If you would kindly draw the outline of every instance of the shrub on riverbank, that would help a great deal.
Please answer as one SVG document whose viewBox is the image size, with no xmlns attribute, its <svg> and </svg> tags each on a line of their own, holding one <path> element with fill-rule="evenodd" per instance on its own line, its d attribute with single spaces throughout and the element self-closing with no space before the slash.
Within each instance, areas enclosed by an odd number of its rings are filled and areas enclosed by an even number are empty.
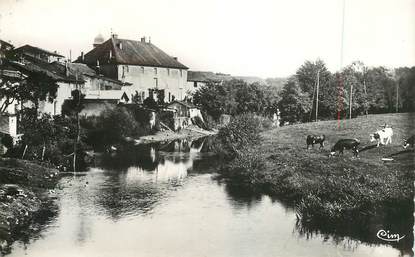
<svg viewBox="0 0 415 257">
<path fill-rule="evenodd" d="M 242 114 L 232 118 L 231 122 L 227 125 L 221 128 L 217 136 L 219 143 L 217 147 L 217 153 L 222 156 L 229 160 L 236 158 L 240 152 L 244 150 L 244 148 L 257 144 L 260 140 L 260 121 L 259 117 L 253 114 Z"/>
<path fill-rule="evenodd" d="M 5 156 L 15 158 L 21 158 L 34 161 L 39 161 L 52 164 L 56 166 L 64 166 L 69 169 L 72 168 L 72 158 L 74 150 L 74 144 L 77 134 L 76 119 L 72 117 L 58 115 L 54 116 L 44 113 L 38 117 L 35 109 L 31 108 L 26 108 L 19 112 L 20 119 L 18 131 L 23 134 L 21 141 L 16 145 L 9 147 Z M 87 166 L 83 158 L 87 146 L 84 141 L 85 136 L 81 130 L 80 139 L 77 146 L 77 156 L 81 156 L 76 160 L 78 170 L 82 170 Z"/>
<path fill-rule="evenodd" d="M 87 117 L 83 118 L 81 122 L 83 128 L 87 129 L 87 143 L 92 146 L 95 150 L 102 151 L 108 149 L 110 146 L 117 145 L 125 141 L 125 138 L 130 137 L 137 138 L 141 136 L 150 134 L 152 132 L 149 123 L 149 113 L 141 109 L 128 108 L 123 106 L 117 106 L 116 108 L 104 110 L 99 116 Z"/>
</svg>

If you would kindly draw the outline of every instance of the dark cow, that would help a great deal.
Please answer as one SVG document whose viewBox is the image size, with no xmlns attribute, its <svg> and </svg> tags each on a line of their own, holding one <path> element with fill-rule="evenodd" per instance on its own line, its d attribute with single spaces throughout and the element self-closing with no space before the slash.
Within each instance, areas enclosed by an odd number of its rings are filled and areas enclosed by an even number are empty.
<svg viewBox="0 0 415 257">
<path fill-rule="evenodd" d="M 332 156 L 337 152 L 335 151 L 339 151 L 339 155 L 342 154 L 343 154 L 344 149 L 351 149 L 356 157 L 358 156 L 358 152 L 359 152 L 357 148 L 360 143 L 361 142 L 357 139 L 341 139 L 336 142 L 336 144 L 332 147 L 331 151 L 330 156 Z"/>
<path fill-rule="evenodd" d="M 322 148 L 324 147 L 325 135 L 315 136 L 317 135 L 308 135 L 306 141 L 307 145 L 307 149 L 309 149 L 309 145 L 313 145 L 311 146 L 314 147 L 314 144 L 320 144 L 320 148 Z"/>
<path fill-rule="evenodd" d="M 407 139 L 404 140 L 403 146 L 405 149 L 409 146 L 412 146 L 410 147 L 414 148 L 415 140 L 415 135 L 413 135 Z"/>
</svg>

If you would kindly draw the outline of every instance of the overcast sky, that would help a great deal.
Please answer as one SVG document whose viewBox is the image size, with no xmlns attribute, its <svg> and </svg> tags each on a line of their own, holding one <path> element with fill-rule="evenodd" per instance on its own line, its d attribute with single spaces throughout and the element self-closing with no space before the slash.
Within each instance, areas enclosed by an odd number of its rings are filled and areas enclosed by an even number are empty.
<svg viewBox="0 0 415 257">
<path fill-rule="evenodd" d="M 341 67 L 342 13 L 343 0 L 257 0 L 253 1 L 237 0 L 87 0 L 0 0 L 0 38 L 17 46 L 29 44 L 51 50 L 56 50 L 67 57 L 71 48 L 73 60 L 82 51 L 86 52 L 91 49 L 94 37 L 100 32 L 107 39 L 113 30 L 121 38 L 138 39 L 143 36 L 150 36 L 153 43 L 172 56 L 177 56 L 182 63 L 194 70 L 200 70 L 265 77 L 278 77 L 292 75 L 305 60 L 313 60 L 320 58 L 325 61 L 332 72 Z M 358 59 L 370 66 L 382 65 L 387 67 L 410 66 L 415 65 L 415 0 L 346 0 L 344 36 L 344 65 Z"/>
</svg>

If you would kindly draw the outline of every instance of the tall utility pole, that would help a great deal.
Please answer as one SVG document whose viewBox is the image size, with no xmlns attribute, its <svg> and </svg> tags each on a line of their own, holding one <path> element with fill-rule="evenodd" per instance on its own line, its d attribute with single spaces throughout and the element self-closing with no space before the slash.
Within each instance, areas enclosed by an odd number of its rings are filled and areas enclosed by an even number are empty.
<svg viewBox="0 0 415 257">
<path fill-rule="evenodd" d="M 318 104 L 319 88 L 319 78 L 320 70 L 318 70 L 317 73 L 317 77 L 316 92 L 316 105 L 315 120 L 317 123 L 318 119 Z"/>
<path fill-rule="evenodd" d="M 349 109 L 349 119 L 353 118 L 352 117 L 352 110 L 353 98 L 352 100 L 353 96 L 353 83 L 350 83 L 350 94 Z"/>
<path fill-rule="evenodd" d="M 397 83 L 396 94 L 396 113 L 398 113 L 399 101 L 399 86 L 400 82 L 399 79 Z"/>
<path fill-rule="evenodd" d="M 365 113 L 367 119 L 368 116 L 368 100 L 367 96 L 366 79 L 366 67 L 363 67 L 363 83 L 365 98 Z"/>
</svg>

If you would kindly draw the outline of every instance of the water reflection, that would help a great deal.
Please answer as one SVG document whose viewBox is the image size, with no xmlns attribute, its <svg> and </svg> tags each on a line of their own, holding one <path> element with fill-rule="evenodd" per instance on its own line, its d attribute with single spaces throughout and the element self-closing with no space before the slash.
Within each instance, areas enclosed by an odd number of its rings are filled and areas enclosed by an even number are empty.
<svg viewBox="0 0 415 257">
<path fill-rule="evenodd" d="M 333 256 L 351 256 L 358 257 L 381 256 L 402 256 L 407 252 L 409 245 L 393 245 L 396 249 L 372 240 L 371 233 L 377 228 L 377 224 L 386 224 L 400 219 L 390 214 L 382 214 L 380 220 L 366 220 L 367 227 L 346 224 L 342 227 L 329 228 L 315 224 L 298 223 L 293 208 L 268 196 L 256 194 L 217 178 L 217 174 L 212 174 L 216 167 L 216 159 L 205 151 L 210 149 L 209 140 L 200 139 L 194 142 L 185 141 L 126 148 L 122 154 L 104 156 L 98 168 L 93 168 L 83 176 L 65 177 L 60 181 L 57 202 L 60 210 L 56 218 L 49 223 L 44 230 L 41 237 L 33 237 L 29 242 L 18 242 L 14 244 L 11 256 L 40 256 L 45 257 L 64 256 L 126 256 L 239 256 L 278 256 L 283 257 L 302 256 L 306 257 Z M 400 229 L 408 225 L 408 217 L 404 216 Z"/>
<path fill-rule="evenodd" d="M 373 215 L 363 215 L 360 217 L 356 217 L 351 221 L 344 221 L 340 220 L 334 223 L 329 223 L 324 220 L 317 222 L 316 221 L 304 222 L 298 218 L 296 220 L 292 235 L 298 238 L 303 238 L 307 240 L 319 240 L 323 243 L 330 241 L 332 244 L 340 247 L 348 251 L 355 251 L 362 244 L 374 247 L 384 245 L 389 245 L 399 250 L 399 256 L 413 256 L 412 248 L 414 243 L 413 226 L 414 226 L 413 207 L 412 202 L 407 205 L 398 204 L 389 206 L 386 205 L 377 207 Z M 225 189 L 234 208 L 239 210 L 244 209 L 249 210 L 255 208 L 262 203 L 264 197 L 260 193 L 249 191 L 244 187 L 230 183 L 221 182 L 225 184 Z M 375 234 L 381 229 L 392 231 L 406 236 L 398 242 L 386 242 L 379 239 Z M 287 212 L 295 213 L 294 207 L 277 199 L 269 198 L 271 201 L 285 207 Z"/>
</svg>

